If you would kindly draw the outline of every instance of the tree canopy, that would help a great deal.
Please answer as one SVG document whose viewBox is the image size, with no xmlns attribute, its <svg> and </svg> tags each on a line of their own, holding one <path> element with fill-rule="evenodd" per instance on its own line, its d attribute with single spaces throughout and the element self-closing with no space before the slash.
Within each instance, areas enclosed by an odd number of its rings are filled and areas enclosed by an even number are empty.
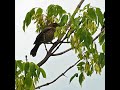
<svg viewBox="0 0 120 90">
<path fill-rule="evenodd" d="M 45 43 L 45 47 L 48 44 L 52 44 L 51 48 L 49 50 L 45 48 L 47 53 L 43 60 L 42 60 L 37 64 L 36 64 L 32 62 L 28 62 L 26 56 L 26 63 L 21 60 L 16 60 L 15 67 L 15 81 L 16 81 L 15 85 L 17 90 L 33 90 L 51 84 L 60 78 L 60 77 L 65 75 L 65 73 L 73 67 L 76 66 L 78 70 L 78 72 L 73 74 L 74 75 L 70 77 L 70 84 L 74 78 L 78 78 L 78 80 L 81 86 L 85 78 L 85 73 L 88 77 L 92 75 L 94 71 L 99 74 L 101 74 L 102 69 L 105 65 L 105 22 L 104 13 L 100 11 L 102 10 L 100 8 L 91 6 L 92 5 L 88 4 L 82 8 L 81 7 L 81 6 L 84 1 L 85 0 L 81 0 L 74 11 L 73 14 L 71 14 L 63 9 L 60 5 L 56 5 L 52 4 L 48 6 L 46 12 L 43 12 L 43 10 L 41 7 L 33 8 L 27 13 L 25 18 L 23 22 L 23 31 L 25 32 L 27 27 L 29 26 L 32 21 L 36 26 L 36 30 L 34 31 L 38 33 L 40 32 L 51 23 L 57 22 L 60 26 L 56 28 L 56 30 L 54 34 L 54 38 L 58 39 L 53 43 Z M 61 55 L 71 50 L 72 50 L 77 54 L 78 61 L 72 65 L 54 80 L 50 82 L 37 87 L 35 86 L 38 81 L 40 81 L 40 75 L 42 75 L 44 79 L 45 78 L 47 77 L 46 73 L 43 68 L 40 67 L 52 56 L 56 56 Z M 71 45 L 71 47 L 61 52 L 57 53 L 56 52 L 62 44 L 66 43 Z M 102 49 L 102 51 L 98 52 L 97 48 L 97 44 L 94 42 L 97 38 Z M 93 38 L 93 36 L 98 30 L 101 32 Z M 101 30 L 99 30 L 100 26 Z"/>
</svg>

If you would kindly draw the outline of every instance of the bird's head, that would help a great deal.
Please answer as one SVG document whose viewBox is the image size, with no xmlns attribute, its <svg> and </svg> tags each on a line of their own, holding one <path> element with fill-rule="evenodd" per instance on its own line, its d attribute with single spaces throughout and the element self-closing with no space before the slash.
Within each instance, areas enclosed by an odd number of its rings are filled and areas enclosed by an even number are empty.
<svg viewBox="0 0 120 90">
<path fill-rule="evenodd" d="M 60 25 L 56 23 L 53 23 L 48 26 L 53 27 L 57 28 L 55 27 L 59 26 L 60 26 Z"/>
</svg>

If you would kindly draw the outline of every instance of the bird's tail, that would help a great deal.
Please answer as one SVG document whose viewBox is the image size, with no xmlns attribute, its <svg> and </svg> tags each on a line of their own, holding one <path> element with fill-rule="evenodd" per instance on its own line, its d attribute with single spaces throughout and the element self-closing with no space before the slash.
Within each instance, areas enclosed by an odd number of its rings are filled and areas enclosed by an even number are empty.
<svg viewBox="0 0 120 90">
<path fill-rule="evenodd" d="M 34 57 L 35 57 L 38 49 L 41 44 L 35 44 L 35 45 L 31 51 L 30 54 L 31 55 Z"/>
</svg>

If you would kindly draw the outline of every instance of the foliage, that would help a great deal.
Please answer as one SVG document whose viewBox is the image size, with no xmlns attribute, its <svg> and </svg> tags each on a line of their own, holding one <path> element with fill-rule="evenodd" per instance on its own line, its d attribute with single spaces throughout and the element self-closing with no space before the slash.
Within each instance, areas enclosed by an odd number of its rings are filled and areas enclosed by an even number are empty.
<svg viewBox="0 0 120 90">
<path fill-rule="evenodd" d="M 46 79 L 46 74 L 44 70 L 43 69 L 39 67 L 35 64 L 32 62 L 24 62 L 21 60 L 16 60 L 15 65 L 15 83 L 16 81 L 15 85 L 17 90 L 34 90 L 35 89 L 35 85 L 38 81 L 40 76 L 41 73 L 44 79 L 45 77 Z"/>
<path fill-rule="evenodd" d="M 98 28 L 98 27 L 102 27 L 104 24 L 104 16 L 100 9 L 101 8 L 96 8 L 89 5 L 91 4 L 87 4 L 83 9 L 77 9 L 78 11 L 76 15 L 71 15 L 71 14 L 66 12 L 61 6 L 52 4 L 50 5 L 49 5 L 45 13 L 44 14 L 42 8 L 34 8 L 32 9 L 27 13 L 25 18 L 23 22 L 23 30 L 26 31 L 26 27 L 28 27 L 33 20 L 36 25 L 36 32 L 40 32 L 47 26 L 51 23 L 55 22 L 59 24 L 60 26 L 56 28 L 56 32 L 54 34 L 54 38 L 61 38 L 67 35 L 67 41 L 70 41 L 70 44 L 73 49 L 77 55 L 78 59 L 80 59 L 80 61 L 77 65 L 78 71 L 78 73 L 73 74 L 73 75 L 70 79 L 70 83 L 76 76 L 81 86 L 85 78 L 85 73 L 87 76 L 91 76 L 94 71 L 100 74 L 103 67 L 104 67 L 105 63 L 105 32 L 101 33 L 101 34 L 99 37 L 99 44 L 101 45 L 102 51 L 100 52 L 98 52 L 96 43 L 94 42 L 93 35 L 97 32 Z M 33 63 L 25 62 L 27 63 L 20 61 L 16 61 L 16 87 L 19 88 L 28 88 L 29 85 L 30 90 L 34 90 L 32 89 L 35 88 L 35 84 L 39 77 L 39 74 L 42 73 L 43 77 L 46 78 L 46 75 L 43 69 L 38 67 L 38 66 Z M 70 20 L 70 25 L 68 30 L 67 25 Z"/>
</svg>

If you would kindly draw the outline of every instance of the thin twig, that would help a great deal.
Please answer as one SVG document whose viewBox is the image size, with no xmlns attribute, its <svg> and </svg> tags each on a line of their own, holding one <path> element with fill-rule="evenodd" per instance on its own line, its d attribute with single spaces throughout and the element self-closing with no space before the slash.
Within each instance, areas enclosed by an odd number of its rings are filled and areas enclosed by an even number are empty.
<svg viewBox="0 0 120 90">
<path fill-rule="evenodd" d="M 49 85 L 53 83 L 61 77 L 65 75 L 65 73 L 75 66 L 77 64 L 81 61 L 79 59 L 78 61 L 67 69 L 55 79 L 54 80 L 50 82 L 39 86 L 34 89 L 40 89 L 41 87 Z"/>
<path fill-rule="evenodd" d="M 60 43 L 52 53 L 52 54 L 57 51 L 60 46 L 62 43 Z"/>
<path fill-rule="evenodd" d="M 54 54 L 52 54 L 52 56 L 56 56 L 61 55 L 73 49 L 74 48 L 70 48 L 62 52 Z"/>
<path fill-rule="evenodd" d="M 44 42 L 41 43 L 48 44 L 54 44 L 56 42 L 52 43 L 54 42 L 48 42 L 46 43 Z M 63 41 L 59 41 L 59 43 L 70 43 L 70 41 L 67 42 Z"/>
<path fill-rule="evenodd" d="M 102 28 L 101 32 L 92 40 L 95 41 L 101 34 L 102 33 L 105 31 L 105 26 L 104 28 Z"/>
<path fill-rule="evenodd" d="M 27 62 L 28 62 L 27 55 L 25 55 L 26 61 Z"/>
<path fill-rule="evenodd" d="M 48 51 L 46 45 L 47 44 L 44 44 L 46 52 L 48 53 Z"/>
</svg>

